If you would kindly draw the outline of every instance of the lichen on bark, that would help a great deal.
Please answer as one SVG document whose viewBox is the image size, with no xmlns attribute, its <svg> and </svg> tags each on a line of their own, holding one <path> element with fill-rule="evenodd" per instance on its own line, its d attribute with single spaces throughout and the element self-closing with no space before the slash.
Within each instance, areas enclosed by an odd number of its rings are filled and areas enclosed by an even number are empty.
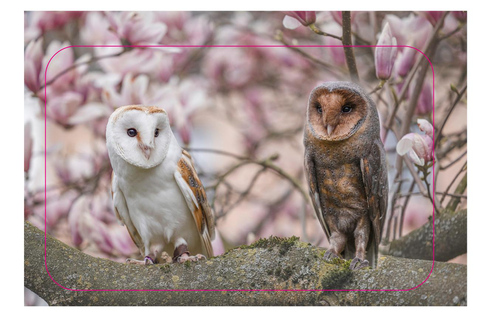
<svg viewBox="0 0 480 320">
<path fill-rule="evenodd" d="M 367 269 L 353 272 L 348 269 L 348 262 L 341 260 L 329 264 L 322 259 L 323 249 L 302 242 L 297 238 L 284 239 L 273 237 L 259 241 L 255 244 L 234 249 L 218 257 L 189 264 L 156 265 L 148 266 L 128 265 L 90 256 L 66 245 L 47 235 L 47 268 L 52 278 L 65 289 L 56 284 L 47 273 L 44 257 L 45 233 L 25 221 L 25 286 L 36 293 L 51 305 L 445 305 L 466 304 L 466 266 L 436 262 L 434 271 L 423 285 L 414 290 L 389 292 L 327 291 L 337 289 L 344 290 L 401 289 L 406 290 L 418 285 L 428 277 L 432 266 L 430 261 L 403 259 L 386 256 L 382 257 L 377 270 Z"/>
</svg>

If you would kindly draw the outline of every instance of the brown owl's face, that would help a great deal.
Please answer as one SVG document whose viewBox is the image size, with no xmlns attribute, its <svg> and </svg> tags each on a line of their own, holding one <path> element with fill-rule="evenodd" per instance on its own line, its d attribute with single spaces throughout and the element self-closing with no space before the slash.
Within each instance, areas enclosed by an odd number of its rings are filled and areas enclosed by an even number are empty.
<svg viewBox="0 0 480 320">
<path fill-rule="evenodd" d="M 336 141 L 344 140 L 348 138 L 358 130 L 365 119 L 367 115 L 367 102 L 359 95 L 346 89 L 338 89 L 330 91 L 326 88 L 319 88 L 311 94 L 308 109 L 308 122 L 314 132 L 321 140 Z"/>
</svg>

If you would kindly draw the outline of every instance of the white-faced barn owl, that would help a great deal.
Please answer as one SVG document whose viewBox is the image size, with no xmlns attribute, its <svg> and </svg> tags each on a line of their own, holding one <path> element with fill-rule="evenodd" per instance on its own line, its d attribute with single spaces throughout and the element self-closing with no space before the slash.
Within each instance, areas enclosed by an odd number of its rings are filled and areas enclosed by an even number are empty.
<svg viewBox="0 0 480 320">
<path fill-rule="evenodd" d="M 183 262 L 190 260 L 195 261 L 205 256 L 213 256 L 211 241 L 214 237 L 214 218 L 201 182 L 198 177 L 189 154 L 179 146 L 171 130 L 166 110 L 156 107 L 134 106 L 123 106 L 114 111 L 108 121 L 106 133 L 106 143 L 113 171 L 112 176 L 112 193 L 114 210 L 119 221 L 125 225 L 132 239 L 145 258 L 141 260 L 128 259 L 126 262 L 144 264 L 158 263 L 163 251 L 172 256 L 174 261 Z"/>
<path fill-rule="evenodd" d="M 368 266 L 370 261 L 372 268 L 376 267 L 378 256 L 378 247 L 381 239 L 388 201 L 388 181 L 385 151 L 379 134 L 380 130 L 379 118 L 375 104 L 361 86 L 348 82 L 328 82 L 315 88 L 311 93 L 307 108 L 307 118 L 304 135 L 305 155 L 305 166 L 310 194 L 317 216 L 331 244 L 323 257 L 327 260 L 343 256 L 347 259 L 353 259 L 349 267 L 354 270 Z"/>
</svg>

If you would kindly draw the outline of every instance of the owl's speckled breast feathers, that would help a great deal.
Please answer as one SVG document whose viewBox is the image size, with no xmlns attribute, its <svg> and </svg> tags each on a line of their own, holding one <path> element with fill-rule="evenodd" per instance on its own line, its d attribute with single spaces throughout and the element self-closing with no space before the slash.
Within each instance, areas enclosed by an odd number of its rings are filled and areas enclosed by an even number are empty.
<svg viewBox="0 0 480 320">
<path fill-rule="evenodd" d="M 365 253 L 370 253 L 369 258 L 375 267 L 376 258 L 384 220 L 388 190 L 385 155 L 379 135 L 379 119 L 374 103 L 358 85 L 346 82 L 330 82 L 313 90 L 308 105 L 304 139 L 305 149 L 305 165 L 310 192 L 317 215 L 330 242 L 330 249 L 326 252 L 339 257 L 342 253 L 349 258 L 357 258 L 360 266 L 365 266 Z"/>
</svg>

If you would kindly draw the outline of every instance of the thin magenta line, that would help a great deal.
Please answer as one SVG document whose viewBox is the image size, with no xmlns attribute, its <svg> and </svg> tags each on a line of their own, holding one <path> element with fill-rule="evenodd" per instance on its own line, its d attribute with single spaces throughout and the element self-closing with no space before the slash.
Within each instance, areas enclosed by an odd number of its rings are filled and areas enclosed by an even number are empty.
<svg viewBox="0 0 480 320">
<path fill-rule="evenodd" d="M 339 45 L 71 45 L 60 49 L 50 58 L 45 69 L 44 80 L 45 85 L 44 89 L 45 95 L 45 116 L 44 114 L 45 126 L 44 130 L 45 136 L 44 162 L 45 178 L 45 189 L 44 194 L 45 206 L 45 267 L 49 276 L 54 283 L 65 290 L 85 292 L 90 291 L 151 291 L 188 292 L 192 291 L 199 292 L 275 292 L 279 291 L 284 292 L 299 292 L 297 291 L 310 292 L 336 291 L 343 292 L 347 291 L 364 292 L 385 292 L 400 291 L 400 292 L 413 290 L 424 284 L 429 278 L 433 271 L 435 263 L 435 207 L 433 204 L 432 235 L 432 267 L 429 274 L 425 280 L 418 285 L 409 289 L 328 289 L 324 290 L 320 289 L 123 289 L 73 289 L 67 288 L 58 283 L 49 272 L 47 264 L 47 227 L 46 223 L 47 213 L 47 199 L 46 195 L 47 187 L 47 160 L 46 156 L 47 134 L 47 71 L 51 61 L 57 54 L 64 50 L 69 48 L 82 47 L 96 48 L 100 47 L 105 48 L 121 47 L 140 48 L 158 48 L 165 47 L 188 48 L 271 48 L 294 47 L 313 47 L 317 48 L 326 47 L 384 47 L 409 48 L 414 49 L 422 54 L 428 61 L 431 67 L 433 78 L 432 77 L 433 88 L 432 92 L 433 108 L 433 128 L 435 124 L 435 75 L 433 65 L 429 58 L 420 50 L 412 46 L 406 45 L 351 45 L 347 46 Z M 435 196 L 435 170 L 433 165 L 433 174 L 432 178 L 433 190 Z M 436 151 L 434 146 L 433 152 Z"/>
</svg>

